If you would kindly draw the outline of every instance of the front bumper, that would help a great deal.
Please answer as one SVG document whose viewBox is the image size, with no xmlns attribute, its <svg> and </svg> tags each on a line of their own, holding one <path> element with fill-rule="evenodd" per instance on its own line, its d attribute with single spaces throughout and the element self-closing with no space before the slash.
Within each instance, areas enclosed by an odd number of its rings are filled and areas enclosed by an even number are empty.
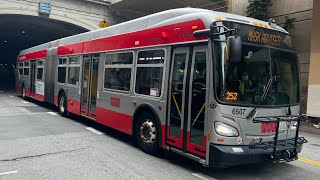
<svg viewBox="0 0 320 180">
<path fill-rule="evenodd" d="M 249 164 L 260 163 L 268 161 L 272 161 L 274 160 L 272 154 L 273 154 L 273 150 L 272 148 L 264 149 L 260 148 L 254 149 L 248 147 L 250 146 L 233 146 L 221 145 L 212 144 L 210 145 L 209 162 L 209 166 L 212 167 L 227 167 L 241 165 Z M 282 146 L 278 146 L 276 153 L 281 157 L 283 152 L 288 152 L 292 153 L 295 157 L 290 160 L 295 160 L 297 156 L 296 154 L 301 152 L 302 146 L 302 144 L 298 144 L 297 148 L 291 145 L 287 145 L 286 147 Z"/>
</svg>

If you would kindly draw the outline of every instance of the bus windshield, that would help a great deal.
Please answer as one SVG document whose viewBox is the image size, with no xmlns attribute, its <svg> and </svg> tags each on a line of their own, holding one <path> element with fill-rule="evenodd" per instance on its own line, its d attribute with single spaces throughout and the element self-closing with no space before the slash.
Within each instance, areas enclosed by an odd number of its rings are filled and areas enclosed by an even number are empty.
<svg viewBox="0 0 320 180">
<path fill-rule="evenodd" d="M 226 42 L 222 39 L 214 41 L 216 61 L 217 78 L 216 85 L 217 98 L 224 103 L 248 106 L 264 105 L 266 106 L 279 105 L 296 104 L 300 102 L 299 85 L 298 59 L 296 54 L 288 48 L 276 47 L 274 44 L 281 45 L 281 42 L 265 44 L 254 43 L 246 41 L 248 35 L 241 37 L 243 42 L 241 62 L 237 63 L 231 63 L 226 60 Z M 271 78 L 273 80 L 268 90 L 267 85 Z M 267 95 L 264 100 L 262 97 L 266 90 L 267 91 Z M 256 27 L 254 31 L 258 31 Z"/>
</svg>

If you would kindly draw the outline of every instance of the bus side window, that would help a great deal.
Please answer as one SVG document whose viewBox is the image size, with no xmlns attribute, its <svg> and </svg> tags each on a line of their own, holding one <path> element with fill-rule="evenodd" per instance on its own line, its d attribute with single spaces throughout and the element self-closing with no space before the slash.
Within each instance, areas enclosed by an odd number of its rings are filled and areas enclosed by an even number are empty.
<svg viewBox="0 0 320 180">
<path fill-rule="evenodd" d="M 67 58 L 59 58 L 58 71 L 58 83 L 66 83 L 66 78 L 67 62 Z"/>
<path fill-rule="evenodd" d="M 23 71 L 24 72 L 23 68 L 24 70 L 24 63 L 19 63 L 19 74 L 20 76 L 24 75 Z"/>
<path fill-rule="evenodd" d="M 163 68 L 164 64 L 165 52 L 164 50 L 152 50 L 150 51 L 140 51 L 138 55 L 137 69 L 136 82 L 136 86 L 135 90 L 137 94 L 149 95 L 150 96 L 160 97 L 162 92 L 163 76 Z"/>
<path fill-rule="evenodd" d="M 29 62 L 24 62 L 24 75 L 29 75 Z"/>
<path fill-rule="evenodd" d="M 71 85 L 79 85 L 80 77 L 80 56 L 72 56 L 74 57 L 69 57 L 68 60 L 68 84 Z"/>
<path fill-rule="evenodd" d="M 131 76 L 133 57 L 133 53 L 131 52 L 126 52 L 128 53 L 123 53 L 107 54 L 106 57 L 105 67 L 104 82 L 104 88 L 107 89 L 123 91 L 130 92 Z"/>
<path fill-rule="evenodd" d="M 41 59 L 37 61 L 37 72 L 36 79 L 39 80 L 43 80 L 43 76 L 44 68 L 43 59 Z"/>
</svg>

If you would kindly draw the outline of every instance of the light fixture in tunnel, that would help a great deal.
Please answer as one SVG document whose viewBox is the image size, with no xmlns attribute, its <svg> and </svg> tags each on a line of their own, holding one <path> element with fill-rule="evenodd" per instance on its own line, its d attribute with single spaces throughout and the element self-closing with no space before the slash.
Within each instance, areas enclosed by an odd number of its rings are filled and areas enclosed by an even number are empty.
<svg viewBox="0 0 320 180">
<path fill-rule="evenodd" d="M 2 42 L 7 43 L 7 41 L 5 40 Z"/>
</svg>

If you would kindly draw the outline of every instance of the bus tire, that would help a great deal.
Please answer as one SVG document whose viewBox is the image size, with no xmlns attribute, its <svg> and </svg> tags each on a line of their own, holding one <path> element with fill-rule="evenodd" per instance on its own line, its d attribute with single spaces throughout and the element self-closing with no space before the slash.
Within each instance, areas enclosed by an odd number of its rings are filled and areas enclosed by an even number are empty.
<svg viewBox="0 0 320 180">
<path fill-rule="evenodd" d="M 25 101 L 26 97 L 26 90 L 24 84 L 21 89 L 21 96 Z"/>
<path fill-rule="evenodd" d="M 67 108 L 67 98 L 65 94 L 66 93 L 61 93 L 59 96 L 58 102 L 58 106 L 59 112 L 61 116 L 66 117 L 68 115 Z"/>
<path fill-rule="evenodd" d="M 160 151 L 159 141 L 160 137 L 160 128 L 154 116 L 148 113 L 143 113 L 139 118 L 136 124 L 135 138 L 137 143 L 140 148 L 141 149 L 145 152 L 152 155 L 157 155 Z"/>
</svg>

